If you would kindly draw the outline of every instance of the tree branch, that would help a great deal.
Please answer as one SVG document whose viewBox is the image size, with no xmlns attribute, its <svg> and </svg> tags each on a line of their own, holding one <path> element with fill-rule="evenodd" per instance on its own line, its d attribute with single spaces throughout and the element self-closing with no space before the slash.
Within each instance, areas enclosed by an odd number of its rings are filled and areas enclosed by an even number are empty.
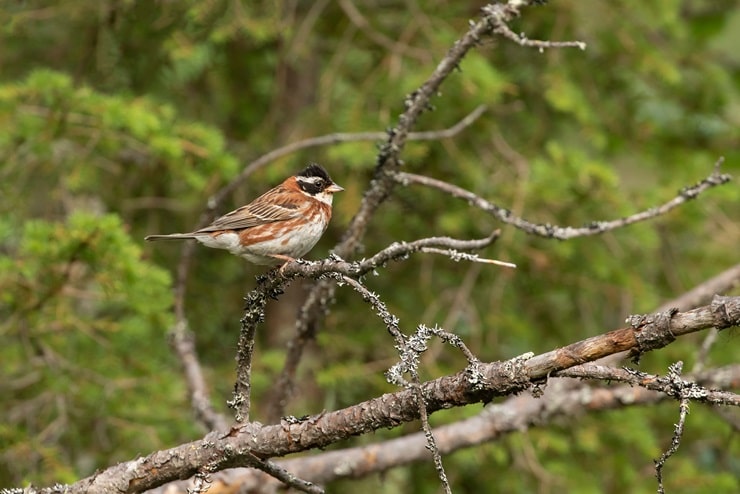
<svg viewBox="0 0 740 494">
<path fill-rule="evenodd" d="M 105 492 L 116 488 L 121 492 L 141 492 L 180 478 L 189 478 L 207 465 L 217 462 L 220 469 L 249 465 L 250 455 L 265 458 L 324 447 L 352 436 L 418 419 L 420 411 L 414 389 L 404 389 L 343 409 L 289 422 L 267 426 L 249 423 L 233 428 L 227 433 L 210 433 L 200 440 L 117 465 L 67 487 L 67 492 Z M 635 348 L 643 352 L 658 347 L 658 342 L 649 348 L 642 347 L 639 333 L 664 331 L 677 336 L 712 327 L 719 329 L 740 325 L 740 297 L 716 297 L 711 305 L 680 313 L 672 313 L 666 328 L 646 321 L 662 320 L 661 314 L 643 317 L 640 325 L 618 329 L 535 357 L 521 357 L 506 361 L 475 365 L 455 374 L 426 382 L 421 385 L 428 412 L 480 402 L 490 402 L 494 397 L 516 393 L 528 388 L 555 372 L 614 353 Z M 669 344 L 664 338 L 660 343 Z"/>
<path fill-rule="evenodd" d="M 601 380 L 611 382 L 622 382 L 635 386 L 639 386 L 649 390 L 659 392 L 669 397 L 680 399 L 685 394 L 690 394 L 690 398 L 695 401 L 718 405 L 740 406 L 740 395 L 733 393 L 707 389 L 696 383 L 682 380 L 678 382 L 673 365 L 667 377 L 662 377 L 627 368 L 617 368 L 592 364 L 584 364 L 553 373 L 557 377 L 563 377 Z"/>
<path fill-rule="evenodd" d="M 719 167 L 723 161 L 721 157 L 715 164 L 713 172 L 708 176 L 693 186 L 682 188 L 677 197 L 661 205 L 620 219 L 609 221 L 594 221 L 583 227 L 577 228 L 568 226 L 563 227 L 547 224 L 536 224 L 512 214 L 510 210 L 492 203 L 471 192 L 450 183 L 420 175 L 401 172 L 397 172 L 393 178 L 402 185 L 417 184 L 435 188 L 459 199 L 465 200 L 471 205 L 480 209 L 490 214 L 501 222 L 511 225 L 527 233 L 547 238 L 562 240 L 601 234 L 660 216 L 693 199 L 703 192 L 713 187 L 727 183 L 731 180 L 730 174 L 719 174 Z"/>
<path fill-rule="evenodd" d="M 267 273 L 259 276 L 257 286 L 245 298 L 244 314 L 240 321 L 241 328 L 237 348 L 237 365 L 233 399 L 226 403 L 235 410 L 235 418 L 237 422 L 248 422 L 251 405 L 251 367 L 254 348 L 256 328 L 265 319 L 265 308 L 269 299 L 276 299 L 282 293 L 288 280 L 282 277 L 278 269 L 273 269 Z"/>
<path fill-rule="evenodd" d="M 185 376 L 185 381 L 188 388 L 191 403 L 197 422 L 203 425 L 209 430 L 224 430 L 229 426 L 226 417 L 214 409 L 210 399 L 204 375 L 196 354 L 195 343 L 193 334 L 185 325 L 185 320 L 181 320 L 176 324 L 184 326 L 172 330 L 169 334 L 170 338 L 170 343 L 179 357 Z"/>
<path fill-rule="evenodd" d="M 434 428 L 434 432 L 440 451 L 446 454 L 462 449 L 497 440 L 505 435 L 535 428 L 542 428 L 554 422 L 581 417 L 585 414 L 663 402 L 671 398 L 666 394 L 630 385 L 595 387 L 587 383 L 575 384 L 571 379 L 551 378 L 539 399 L 525 393 L 508 399 L 501 403 L 488 405 L 475 416 Z M 275 463 L 299 476 L 320 483 L 327 483 L 340 478 L 359 478 L 416 462 L 428 461 L 431 457 L 423 432 L 419 432 L 373 444 L 320 453 L 311 456 L 281 460 Z M 734 365 L 688 375 L 685 378 L 706 387 L 724 389 L 736 386 L 740 378 L 740 365 Z M 233 469 L 221 472 L 212 480 L 214 484 L 219 483 L 248 490 L 253 486 L 264 486 L 268 482 L 276 483 L 255 470 Z M 165 494 L 160 487 L 149 494 Z M 180 483 L 179 491 L 185 491 L 185 483 Z"/>
<path fill-rule="evenodd" d="M 683 364 L 681 361 L 671 366 L 669 374 L 669 379 L 680 389 L 679 394 L 680 403 L 679 406 L 679 419 L 675 426 L 674 433 L 670 446 L 655 463 L 656 477 L 658 484 L 658 494 L 664 494 L 664 490 L 662 472 L 664 466 L 669 457 L 676 453 L 679 448 L 689 410 L 689 401 L 693 393 L 689 387 L 685 386 L 686 382 L 680 376 Z"/>
<path fill-rule="evenodd" d="M 511 30 L 506 23 L 501 22 L 497 25 L 494 32 L 512 41 L 521 46 L 538 48 L 541 52 L 545 49 L 554 48 L 575 47 L 585 51 L 587 46 L 585 42 L 579 41 L 553 41 L 531 40 L 526 37 L 523 33 L 518 35 Z M 484 12 L 493 9 L 493 6 L 489 5 L 482 8 Z"/>
</svg>

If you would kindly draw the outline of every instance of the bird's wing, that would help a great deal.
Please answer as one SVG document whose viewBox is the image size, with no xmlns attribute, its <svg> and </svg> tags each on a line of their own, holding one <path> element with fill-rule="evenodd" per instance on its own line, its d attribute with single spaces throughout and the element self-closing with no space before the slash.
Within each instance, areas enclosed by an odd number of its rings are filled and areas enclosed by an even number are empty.
<svg viewBox="0 0 740 494">
<path fill-rule="evenodd" d="M 278 189 L 274 189 L 264 194 L 252 202 L 216 219 L 212 224 L 198 231 L 204 233 L 222 230 L 240 230 L 274 222 L 292 219 L 302 215 L 301 205 L 289 195 Z"/>
</svg>

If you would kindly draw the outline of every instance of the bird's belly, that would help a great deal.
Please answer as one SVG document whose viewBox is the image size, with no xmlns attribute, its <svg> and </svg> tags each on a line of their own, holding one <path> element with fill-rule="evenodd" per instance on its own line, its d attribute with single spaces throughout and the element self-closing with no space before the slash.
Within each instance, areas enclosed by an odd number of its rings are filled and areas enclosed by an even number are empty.
<svg viewBox="0 0 740 494">
<path fill-rule="evenodd" d="M 196 237 L 199 242 L 208 247 L 227 250 L 231 253 L 244 258 L 251 263 L 263 265 L 276 265 L 285 261 L 271 256 L 277 255 L 298 258 L 304 255 L 313 248 L 320 238 L 325 230 L 326 224 L 316 223 L 307 223 L 297 229 L 294 224 L 287 224 L 279 227 L 274 223 L 252 228 L 241 232 L 241 238 L 238 232 L 227 232 L 214 235 L 204 235 Z"/>
<path fill-rule="evenodd" d="M 288 224 L 263 237 L 258 237 L 250 244 L 240 246 L 240 251 L 237 255 L 244 257 L 253 262 L 249 256 L 260 256 L 269 259 L 273 265 L 275 259 L 268 256 L 276 254 L 293 258 L 298 258 L 304 255 L 312 249 L 321 237 L 325 229 L 325 225 L 314 223 L 308 223 L 298 228 Z"/>
</svg>

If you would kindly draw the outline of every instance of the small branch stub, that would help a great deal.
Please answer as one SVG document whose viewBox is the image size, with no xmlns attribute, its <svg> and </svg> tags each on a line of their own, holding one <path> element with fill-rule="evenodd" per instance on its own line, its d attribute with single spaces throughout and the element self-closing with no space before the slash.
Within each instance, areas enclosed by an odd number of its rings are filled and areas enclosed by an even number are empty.
<svg viewBox="0 0 740 494">
<path fill-rule="evenodd" d="M 731 327 L 740 325 L 740 305 L 733 303 L 733 298 L 727 296 L 715 295 L 712 300 L 711 305 L 711 310 L 714 317 L 714 327 L 719 330 L 722 330 Z"/>
</svg>

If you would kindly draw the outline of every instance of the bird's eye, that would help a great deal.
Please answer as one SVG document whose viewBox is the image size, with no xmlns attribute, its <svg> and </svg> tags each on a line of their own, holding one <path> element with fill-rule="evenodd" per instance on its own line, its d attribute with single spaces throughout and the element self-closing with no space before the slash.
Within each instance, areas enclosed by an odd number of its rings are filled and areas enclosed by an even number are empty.
<svg viewBox="0 0 740 494">
<path fill-rule="evenodd" d="M 326 181 L 322 178 L 318 177 L 312 177 L 308 179 L 298 179 L 298 184 L 301 189 L 305 192 L 311 195 L 315 195 L 325 190 L 328 185 Z"/>
</svg>

